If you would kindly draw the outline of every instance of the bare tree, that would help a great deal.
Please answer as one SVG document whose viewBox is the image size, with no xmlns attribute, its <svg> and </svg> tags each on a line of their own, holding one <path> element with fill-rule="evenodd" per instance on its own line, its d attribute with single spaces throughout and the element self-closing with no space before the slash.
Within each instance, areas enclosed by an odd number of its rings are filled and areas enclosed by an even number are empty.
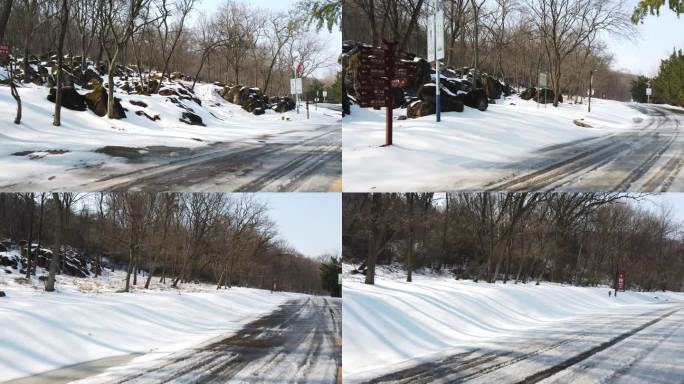
<svg viewBox="0 0 684 384">
<path fill-rule="evenodd" d="M 71 0 L 62 0 L 61 4 L 61 9 L 58 18 L 60 24 L 57 48 L 56 80 L 56 87 L 55 106 L 53 124 L 55 126 L 61 126 L 61 106 L 63 95 L 62 96 L 64 76 L 63 70 L 64 52 L 63 53 L 64 45 L 64 41 L 67 33 L 69 22 L 69 17 L 71 4 Z"/>
<path fill-rule="evenodd" d="M 528 0 L 528 8 L 534 16 L 533 21 L 540 34 L 542 44 L 551 67 L 551 81 L 554 94 L 553 105 L 557 107 L 561 93 L 562 67 L 567 57 L 578 49 L 598 32 L 603 31 L 618 34 L 624 34 L 630 32 L 633 28 L 628 15 L 624 12 L 624 1 L 620 0 Z"/>
</svg>

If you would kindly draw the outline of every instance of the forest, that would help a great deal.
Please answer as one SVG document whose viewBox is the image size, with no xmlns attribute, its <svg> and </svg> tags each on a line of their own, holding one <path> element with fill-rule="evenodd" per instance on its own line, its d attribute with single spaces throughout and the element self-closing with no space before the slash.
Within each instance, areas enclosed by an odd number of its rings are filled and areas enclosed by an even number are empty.
<svg viewBox="0 0 684 384">
<path fill-rule="evenodd" d="M 611 69 L 612 56 L 602 39 L 608 35 L 629 39 L 634 36 L 635 27 L 630 19 L 631 11 L 624 1 L 568 0 L 559 1 L 539 0 L 443 0 L 445 39 L 445 58 L 442 64 L 454 68 L 469 67 L 489 74 L 512 86 L 525 88 L 537 86 L 539 72 L 549 73 L 549 86 L 556 95 L 566 95 L 575 102 L 583 102 L 589 88 L 591 74 L 595 96 L 623 101 L 630 101 L 631 82 L 636 76 Z M 383 0 L 350 0 L 345 3 L 343 19 L 343 39 L 369 43 L 380 47 L 382 38 L 397 42 L 400 50 L 416 54 L 421 57 L 427 57 L 427 37 L 426 24 L 427 16 L 433 12 L 434 2 L 425 0 L 411 1 Z"/>
<path fill-rule="evenodd" d="M 681 224 L 665 206 L 646 210 L 644 201 L 650 196 L 614 193 L 491 193 L 470 193 L 344 194 L 343 199 L 343 261 L 354 264 L 365 273 L 366 284 L 374 284 L 376 264 L 400 263 L 407 270 L 407 281 L 411 282 L 413 271 L 423 267 L 435 272 L 454 274 L 455 278 L 486 282 L 521 283 L 548 281 L 579 286 L 613 285 L 617 271 L 626 271 L 628 289 L 648 291 L 661 290 L 684 291 L 684 235 Z"/>
<path fill-rule="evenodd" d="M 2 57 L 4 83 L 9 83 L 18 106 L 17 125 L 21 119 L 21 100 L 14 79 L 20 78 L 23 83 L 43 84 L 49 76 L 49 86 L 55 88 L 55 125 L 60 126 L 60 108 L 63 102 L 63 88 L 75 82 L 87 87 L 92 79 L 108 84 L 114 84 L 114 77 L 126 79 L 134 73 L 136 79 L 135 92 L 146 95 L 158 93 L 165 80 L 185 79 L 192 82 L 199 81 L 258 89 L 261 95 L 285 96 L 290 93 L 290 79 L 296 76 L 305 79 L 308 98 L 328 89 L 331 102 L 340 96 L 335 84 L 336 55 L 325 48 L 327 43 L 318 32 L 323 28 L 333 31 L 339 18 L 340 7 L 326 7 L 318 1 L 304 0 L 297 3 L 288 11 L 276 11 L 235 0 L 219 1 L 215 11 L 206 13 L 202 0 L 6 0 L 0 4 L 0 40 L 11 47 L 10 61 Z M 108 86 L 108 116 L 114 118 L 114 87 Z"/>
<path fill-rule="evenodd" d="M 339 265 L 334 255 L 320 255 L 318 259 L 307 258 L 278 237 L 278 230 L 268 215 L 269 207 L 252 194 L 154 193 L 128 192 L 124 193 L 44 193 L 0 194 L 0 239 L 6 244 L 32 244 L 30 260 L 26 260 L 28 246 L 22 245 L 22 271 L 28 279 L 42 260 L 49 275 L 43 278 L 47 292 L 55 289 L 55 279 L 62 272 L 81 277 L 91 276 L 96 277 L 106 268 L 126 271 L 126 277 L 122 284 L 122 292 L 128 292 L 135 286 L 148 288 L 152 279 L 175 288 L 198 282 L 214 283 L 218 289 L 236 286 L 270 289 L 275 280 L 279 290 L 318 294 L 338 294 L 337 277 Z M 59 249 L 56 257 L 44 257 Z"/>
</svg>

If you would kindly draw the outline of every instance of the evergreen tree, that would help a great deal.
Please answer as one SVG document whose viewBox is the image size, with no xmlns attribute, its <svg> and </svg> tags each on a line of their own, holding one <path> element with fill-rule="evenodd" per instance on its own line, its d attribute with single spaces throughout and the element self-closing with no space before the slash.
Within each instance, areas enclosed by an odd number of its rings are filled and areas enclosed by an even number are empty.
<svg viewBox="0 0 684 384">
<path fill-rule="evenodd" d="M 339 258 L 331 257 L 328 261 L 321 263 L 320 269 L 321 273 L 322 288 L 330 293 L 331 297 L 341 297 L 342 293 L 341 285 L 338 282 L 338 275 L 342 273 L 341 263 Z"/>
<path fill-rule="evenodd" d="M 649 79 L 644 76 L 639 76 L 636 80 L 632 80 L 631 93 L 632 98 L 634 102 L 642 103 L 646 103 L 648 98 L 647 99 L 646 90 L 648 86 L 647 84 Z"/>
<path fill-rule="evenodd" d="M 641 0 L 635 8 L 632 17 L 632 22 L 635 24 L 642 22 L 647 15 L 659 15 L 660 8 L 665 4 L 665 0 Z M 675 12 L 678 16 L 684 12 L 684 0 L 668 0 L 668 4 L 670 9 Z"/>
<path fill-rule="evenodd" d="M 669 58 L 661 61 L 658 76 L 654 79 L 653 86 L 653 94 L 652 99 L 654 102 L 671 104 L 673 105 L 684 106 L 684 55 L 681 50 L 673 52 Z"/>
</svg>

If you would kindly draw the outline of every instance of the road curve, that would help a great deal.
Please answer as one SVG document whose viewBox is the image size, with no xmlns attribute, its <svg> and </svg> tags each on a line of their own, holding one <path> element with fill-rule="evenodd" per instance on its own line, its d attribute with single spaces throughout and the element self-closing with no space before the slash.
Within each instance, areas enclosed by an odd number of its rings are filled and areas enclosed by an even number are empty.
<svg viewBox="0 0 684 384">
<path fill-rule="evenodd" d="M 471 384 L 496 383 L 524 384 L 541 383 L 588 383 L 681 384 L 684 379 L 684 356 L 680 350 L 684 337 L 684 306 L 679 305 L 659 305 L 652 310 L 631 313 L 595 315 L 535 330 L 524 335 L 499 340 L 491 347 L 475 349 L 379 377 L 366 383 L 378 384 L 465 383 Z"/>
<path fill-rule="evenodd" d="M 261 191 L 319 191 L 324 192 L 332 190 L 341 178 L 342 144 L 340 124 L 325 124 L 314 130 L 295 130 L 238 145 L 230 143 L 219 143 L 177 158 L 152 161 L 150 166 L 127 173 L 105 176 L 93 182 L 69 188 L 92 191 L 118 191 L 139 190 L 159 192 L 178 191 L 254 192 Z"/>
<path fill-rule="evenodd" d="M 650 116 L 648 120 L 624 132 L 550 146 L 536 151 L 533 155 L 506 167 L 524 170 L 484 185 L 484 189 L 491 191 L 600 191 L 633 192 L 667 192 L 679 178 L 684 161 L 684 113 L 680 110 L 650 105 L 633 107 Z"/>
</svg>

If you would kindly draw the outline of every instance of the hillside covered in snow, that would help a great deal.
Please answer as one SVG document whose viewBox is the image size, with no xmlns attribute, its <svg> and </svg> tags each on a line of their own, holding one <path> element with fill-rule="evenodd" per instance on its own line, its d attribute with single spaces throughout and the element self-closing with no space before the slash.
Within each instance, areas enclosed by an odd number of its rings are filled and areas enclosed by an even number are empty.
<svg viewBox="0 0 684 384">
<path fill-rule="evenodd" d="M 625 319 L 636 321 L 644 314 L 684 302 L 684 294 L 668 292 L 620 292 L 617 297 L 609 296 L 609 287 L 594 288 L 565 286 L 553 283 L 529 284 L 476 283 L 468 280 L 456 280 L 449 274 L 433 274 L 426 270 L 413 275 L 413 282 L 407 284 L 405 271 L 399 267 L 378 267 L 374 286 L 364 284 L 362 275 L 352 273 L 354 266 L 345 263 L 343 284 L 344 310 L 343 343 L 345 382 L 357 383 L 402 370 L 410 378 L 410 368 L 423 363 L 461 355 L 468 357 L 466 352 L 475 351 L 504 350 L 512 343 L 520 348 L 521 354 L 525 346 L 523 340 L 567 338 L 605 317 L 609 318 L 611 332 L 624 332 L 632 328 Z M 495 363 L 515 369 L 515 362 L 491 359 L 479 361 L 472 359 L 472 370 L 467 362 L 455 361 L 456 372 L 467 375 L 495 370 Z M 598 341 L 586 337 L 575 348 L 588 348 Z M 572 356 L 573 348 L 559 356 L 544 357 L 552 360 Z M 623 348 L 624 360 L 631 361 L 632 350 Z M 517 382 L 510 376 L 499 376 L 500 382 Z M 449 366 L 444 360 L 441 375 L 447 375 Z M 660 349 L 659 359 L 666 359 L 669 352 Z M 682 369 L 670 368 L 671 374 L 677 375 Z M 540 357 L 529 361 L 545 362 Z M 524 373 L 522 362 L 517 371 Z M 492 366 L 488 368 L 485 362 L 492 360 Z M 485 374 L 479 382 L 488 382 Z M 420 376 L 416 370 L 414 380 L 418 380 Z M 656 371 L 663 367 L 653 366 Z"/>
<path fill-rule="evenodd" d="M 142 289 L 142 274 L 138 286 L 133 287 L 131 293 L 123 293 L 121 288 L 126 276 L 126 271 L 103 268 L 101 277 L 89 272 L 94 265 L 88 263 L 78 268 L 74 267 L 57 276 L 56 292 L 44 292 L 44 284 L 40 277 L 48 274 L 39 259 L 36 275 L 27 280 L 23 275 L 18 249 L 6 249 L 0 256 L 3 266 L 0 276 L 0 290 L 6 294 L 0 300 L 0 357 L 0 382 L 32 375 L 66 366 L 97 360 L 116 357 L 112 364 L 137 363 L 159 358 L 204 342 L 218 336 L 226 336 L 238 331 L 246 324 L 274 310 L 289 300 L 305 298 L 307 295 L 237 287 L 226 290 L 217 290 L 214 284 L 184 284 L 180 289 L 170 288 L 171 283 L 162 284 L 155 278 L 148 289 Z M 66 258 L 67 263 L 80 264 L 74 254 Z M 77 270 L 87 273 L 88 277 L 76 277 Z"/>
</svg>

